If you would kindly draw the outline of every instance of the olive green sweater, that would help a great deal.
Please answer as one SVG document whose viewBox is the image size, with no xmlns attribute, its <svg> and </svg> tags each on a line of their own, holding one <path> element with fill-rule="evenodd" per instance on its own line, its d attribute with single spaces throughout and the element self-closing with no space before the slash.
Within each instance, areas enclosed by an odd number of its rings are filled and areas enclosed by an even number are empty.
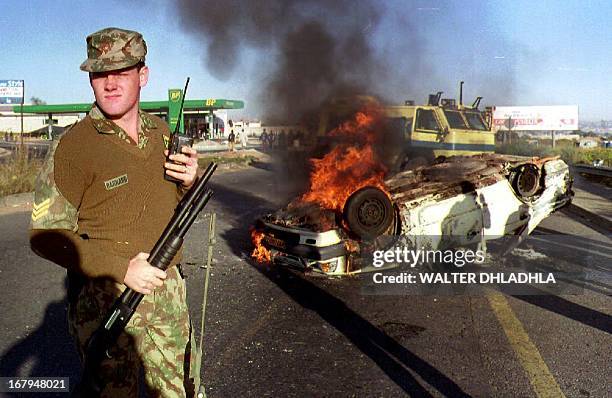
<svg viewBox="0 0 612 398">
<path fill-rule="evenodd" d="M 140 112 L 140 145 L 130 141 L 117 125 L 103 118 L 95 107 L 91 113 L 62 136 L 50 150 L 43 169 L 37 181 L 32 216 L 30 240 L 32 249 L 38 254 L 67 268 L 90 277 L 110 277 L 122 284 L 130 259 L 140 252 L 149 252 L 171 217 L 180 195 L 180 191 L 175 184 L 164 180 L 164 136 L 169 136 L 167 124 L 157 117 Z"/>
</svg>

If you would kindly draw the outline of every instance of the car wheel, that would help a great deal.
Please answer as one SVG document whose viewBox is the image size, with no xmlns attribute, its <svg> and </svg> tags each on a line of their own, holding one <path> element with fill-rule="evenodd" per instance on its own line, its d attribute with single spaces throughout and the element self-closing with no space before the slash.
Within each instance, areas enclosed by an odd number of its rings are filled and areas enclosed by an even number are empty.
<svg viewBox="0 0 612 398">
<path fill-rule="evenodd" d="M 346 202 L 343 213 L 344 219 L 350 230 L 362 239 L 367 240 L 371 240 L 385 233 L 393 223 L 395 216 L 394 208 L 390 199 L 384 192 L 377 188 L 373 187 L 365 187 L 353 193 Z"/>
<path fill-rule="evenodd" d="M 526 164 L 519 167 L 513 179 L 513 186 L 516 192 L 521 196 L 525 198 L 530 198 L 536 194 L 540 187 L 540 172 L 537 166 L 530 164 Z"/>
</svg>

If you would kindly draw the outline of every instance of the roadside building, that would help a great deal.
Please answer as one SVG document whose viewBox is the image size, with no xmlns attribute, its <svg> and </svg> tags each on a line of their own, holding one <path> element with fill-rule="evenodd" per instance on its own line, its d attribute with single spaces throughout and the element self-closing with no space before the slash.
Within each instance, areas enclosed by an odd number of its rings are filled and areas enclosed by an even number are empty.
<svg viewBox="0 0 612 398">
<path fill-rule="evenodd" d="M 583 148 L 595 148 L 599 146 L 600 142 L 598 138 L 590 137 L 583 137 L 585 138 L 581 138 L 578 142 L 578 147 Z"/>
<path fill-rule="evenodd" d="M 69 114 L 66 115 L 54 114 L 51 120 L 47 115 L 23 113 L 23 129 L 24 133 L 37 132 L 36 134 L 49 128 L 49 124 L 54 127 L 65 127 L 74 123 L 81 119 L 84 115 Z M 11 134 L 19 134 L 21 131 L 21 114 L 13 112 L 12 110 L 5 109 L 0 111 L 0 132 L 5 132 Z"/>
</svg>

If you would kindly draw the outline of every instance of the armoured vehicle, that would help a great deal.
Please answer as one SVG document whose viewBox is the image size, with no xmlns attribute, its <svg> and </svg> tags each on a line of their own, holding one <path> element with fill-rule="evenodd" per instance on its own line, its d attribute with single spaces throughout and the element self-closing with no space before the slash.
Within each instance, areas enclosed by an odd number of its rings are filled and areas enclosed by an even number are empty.
<svg viewBox="0 0 612 398">
<path fill-rule="evenodd" d="M 429 95 L 427 103 L 422 105 L 415 105 L 414 101 L 408 100 L 402 105 L 385 105 L 383 110 L 387 119 L 387 125 L 384 132 L 386 147 L 390 149 L 386 155 L 386 162 L 392 171 L 431 164 L 438 156 L 470 155 L 495 152 L 495 132 L 491 130 L 491 110 L 481 111 L 479 107 L 482 97 L 477 97 L 473 103 L 469 106 L 463 104 L 463 92 L 461 83 L 458 102 L 454 99 L 442 98 L 443 91 Z M 317 131 L 319 145 L 330 140 L 328 132 L 343 121 L 347 115 L 352 115 L 356 109 L 365 106 L 370 102 L 377 102 L 374 98 L 366 96 L 332 99 L 321 114 Z M 316 151 L 317 155 L 329 150 L 329 145 L 324 145 Z"/>
</svg>

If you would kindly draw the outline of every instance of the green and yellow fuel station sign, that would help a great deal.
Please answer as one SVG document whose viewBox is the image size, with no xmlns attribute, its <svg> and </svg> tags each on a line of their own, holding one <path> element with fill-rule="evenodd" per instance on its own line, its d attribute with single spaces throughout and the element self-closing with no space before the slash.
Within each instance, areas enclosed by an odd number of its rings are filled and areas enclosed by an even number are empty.
<svg viewBox="0 0 612 398">
<path fill-rule="evenodd" d="M 181 101 L 183 94 L 183 90 L 179 89 L 168 89 L 168 122 L 171 131 L 174 131 L 179 117 L 181 117 L 181 122 L 179 128 L 179 133 L 184 135 L 184 121 L 181 114 L 179 116 Z"/>
</svg>

